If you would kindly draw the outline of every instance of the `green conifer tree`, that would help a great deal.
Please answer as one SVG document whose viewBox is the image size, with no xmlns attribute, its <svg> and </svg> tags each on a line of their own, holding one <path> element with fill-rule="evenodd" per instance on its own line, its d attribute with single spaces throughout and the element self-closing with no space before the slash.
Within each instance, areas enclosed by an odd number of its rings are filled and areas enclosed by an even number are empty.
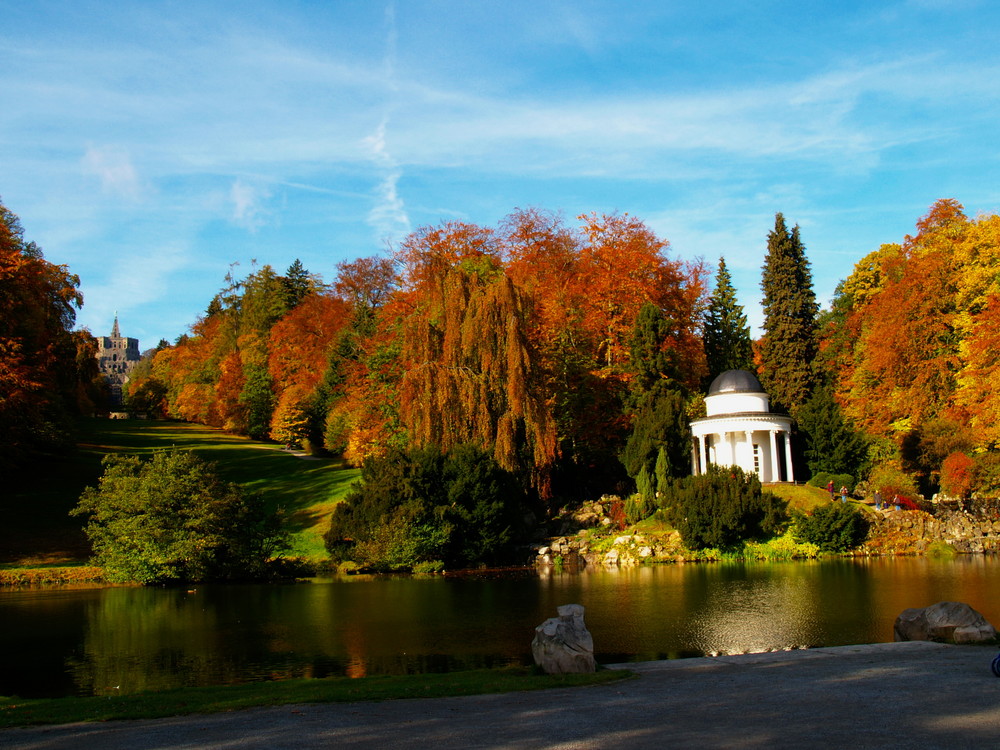
<svg viewBox="0 0 1000 750">
<path fill-rule="evenodd" d="M 660 495 L 664 495 L 670 485 L 672 474 L 670 462 L 665 449 L 661 446 L 659 449 L 655 469 L 656 494 Z"/>
<path fill-rule="evenodd" d="M 813 365 L 817 352 L 817 317 L 818 309 L 812 284 L 811 272 L 797 226 L 788 232 L 782 213 L 775 216 L 775 227 L 768 237 L 768 250 L 763 269 L 761 285 L 764 297 L 764 335 L 760 345 L 761 381 L 771 397 L 772 406 L 787 409 L 794 416 L 810 395 L 814 379 Z"/>
<path fill-rule="evenodd" d="M 822 385 L 817 387 L 799 411 L 798 422 L 805 441 L 804 455 L 811 473 L 826 472 L 833 474 L 849 474 L 857 478 L 867 473 L 868 443 L 864 435 L 846 421 L 839 405 L 835 400 L 830 386 Z"/>
<path fill-rule="evenodd" d="M 633 374 L 631 400 L 632 405 L 633 428 L 620 457 L 629 476 L 636 480 L 644 469 L 652 482 L 659 456 L 663 452 L 666 469 L 676 476 L 684 464 L 684 457 L 689 452 L 690 438 L 687 413 L 687 393 L 680 380 L 680 372 L 676 352 L 665 346 L 672 324 L 655 305 L 648 303 L 640 311 L 630 340 L 630 363 Z"/>
<path fill-rule="evenodd" d="M 660 386 L 664 380 L 674 383 L 679 383 L 681 378 L 677 352 L 664 346 L 670 334 L 672 321 L 668 320 L 656 305 L 647 302 L 639 311 L 630 341 L 630 368 L 633 374 L 632 393 L 639 399 Z"/>
<path fill-rule="evenodd" d="M 744 309 L 738 302 L 724 258 L 720 258 L 715 289 L 710 297 L 705 316 L 704 345 L 708 369 L 707 383 L 723 372 L 736 369 L 754 370 L 751 335 Z"/>
<path fill-rule="evenodd" d="M 321 284 L 315 276 L 307 271 L 299 259 L 295 259 L 286 272 L 285 276 L 281 278 L 284 294 L 284 305 L 289 310 L 293 309 L 299 305 L 306 296 L 317 291 L 321 288 Z"/>
</svg>

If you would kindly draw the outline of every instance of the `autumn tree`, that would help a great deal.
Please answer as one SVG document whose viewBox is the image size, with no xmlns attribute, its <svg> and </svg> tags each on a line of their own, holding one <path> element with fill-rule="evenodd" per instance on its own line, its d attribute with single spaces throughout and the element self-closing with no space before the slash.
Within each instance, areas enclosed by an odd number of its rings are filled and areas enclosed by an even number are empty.
<svg viewBox="0 0 1000 750">
<path fill-rule="evenodd" d="M 326 450 L 359 465 L 370 456 L 382 455 L 392 446 L 401 442 L 398 409 L 399 360 L 400 348 L 397 334 L 403 303 L 394 296 L 400 285 L 393 258 L 373 256 L 339 263 L 333 287 L 336 294 L 350 309 L 349 318 L 328 349 L 324 376 L 318 387 L 318 403 L 324 415 L 323 443 Z"/>
<path fill-rule="evenodd" d="M 325 294 L 311 294 L 302 300 L 299 305 L 271 327 L 269 334 L 269 355 L 268 368 L 276 395 L 276 403 L 271 422 L 271 438 L 287 444 L 317 446 L 321 445 L 327 404 L 320 386 L 328 366 L 329 352 L 350 322 L 350 306 L 341 299 Z"/>
<path fill-rule="evenodd" d="M 526 334 L 538 357 L 545 390 L 549 395 L 556 425 L 558 456 L 554 472 L 555 491 L 574 496 L 612 486 L 623 478 L 616 456 L 628 425 L 623 410 L 624 384 L 619 378 L 609 378 L 600 359 L 593 325 L 585 325 L 589 286 L 581 259 L 583 237 L 565 225 L 560 216 L 537 209 L 517 210 L 503 220 L 501 228 L 508 275 L 525 297 Z"/>
<path fill-rule="evenodd" d="M 77 355 L 89 346 L 86 333 L 76 337 L 71 333 L 76 311 L 82 304 L 78 277 L 70 273 L 67 267 L 46 262 L 41 249 L 33 242 L 25 241 L 18 217 L 0 203 L 0 468 L 9 468 L 19 464 L 33 453 L 64 447 L 69 439 L 70 417 L 77 412 L 80 400 L 81 379 L 92 381 L 92 372 Z"/>
<path fill-rule="evenodd" d="M 403 357 L 406 367 L 401 384 L 401 415 L 416 446 L 436 446 L 446 451 L 459 444 L 474 443 L 490 451 L 503 469 L 529 475 L 533 485 L 545 492 L 548 472 L 555 457 L 554 421 L 540 385 L 536 354 L 529 345 L 525 327 L 525 306 L 523 297 L 501 267 L 496 239 L 490 230 L 464 224 L 452 224 L 414 234 L 404 243 L 402 257 L 407 265 L 407 284 L 414 303 L 403 329 Z"/>
<path fill-rule="evenodd" d="M 947 199 L 936 202 L 917 223 L 917 231 L 897 244 L 887 244 L 863 258 L 839 288 L 832 314 L 822 330 L 823 357 L 832 352 L 836 358 L 835 394 L 847 417 L 874 437 L 873 446 L 889 446 L 874 463 L 902 469 L 927 492 L 935 492 L 947 457 L 958 454 L 972 457 L 978 466 L 972 475 L 985 486 L 993 481 L 987 467 L 998 444 L 996 414 L 1000 413 L 992 382 L 999 367 L 997 356 L 998 307 L 994 301 L 1000 293 L 1000 216 L 986 215 L 970 221 L 959 201 Z"/>
<path fill-rule="evenodd" d="M 687 266 L 664 256 L 670 243 L 659 238 L 640 219 L 627 215 L 600 216 L 591 214 L 581 217 L 584 240 L 580 256 L 580 272 L 588 290 L 585 302 L 583 324 L 596 344 L 598 356 L 608 374 L 613 376 L 627 368 L 630 337 L 639 311 L 646 302 L 653 302 L 670 318 L 678 322 L 677 335 L 670 345 L 679 351 L 686 381 L 693 386 L 701 379 L 704 366 L 702 346 L 697 338 L 697 318 L 704 293 L 703 270 L 700 265 Z"/>
<path fill-rule="evenodd" d="M 707 367 L 706 382 L 710 382 L 718 375 L 729 370 L 754 370 L 751 332 L 743 308 L 738 302 L 724 258 L 720 258 L 714 290 L 709 298 L 705 315 L 703 340 Z"/>
<path fill-rule="evenodd" d="M 771 398 L 772 405 L 787 409 L 794 415 L 805 402 L 813 387 L 813 366 L 817 351 L 817 306 L 809 265 L 798 227 L 788 230 L 783 215 L 779 212 L 775 218 L 775 226 L 768 236 L 768 249 L 762 276 L 763 306 L 765 316 L 759 354 L 761 380 Z"/>
</svg>

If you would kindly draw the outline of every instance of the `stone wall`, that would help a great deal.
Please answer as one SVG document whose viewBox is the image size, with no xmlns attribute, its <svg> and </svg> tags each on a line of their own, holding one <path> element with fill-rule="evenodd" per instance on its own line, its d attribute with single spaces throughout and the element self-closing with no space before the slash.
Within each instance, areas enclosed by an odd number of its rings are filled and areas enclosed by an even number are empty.
<svg viewBox="0 0 1000 750">
<path fill-rule="evenodd" d="M 560 566 L 571 569 L 583 567 L 624 567 L 646 563 L 681 562 L 685 560 L 685 552 L 679 533 L 648 535 L 620 532 L 615 534 L 610 514 L 612 504 L 621 501 L 616 496 L 606 496 L 597 501 L 585 503 L 578 508 L 565 510 L 554 519 L 552 528 L 558 535 L 533 546 L 529 562 L 541 568 Z M 872 523 L 867 541 L 854 553 L 859 556 L 918 555 L 927 553 L 934 545 L 947 544 L 960 553 L 1000 553 L 1000 519 L 988 519 L 960 511 L 939 509 L 935 515 L 920 511 L 890 511 L 868 513 Z"/>
<path fill-rule="evenodd" d="M 615 533 L 611 514 L 613 505 L 623 502 L 616 496 L 606 495 L 595 501 L 583 503 L 579 508 L 564 509 L 553 521 L 551 528 L 559 535 L 532 547 L 530 562 L 540 567 L 559 566 L 572 569 L 587 566 L 626 567 L 642 563 L 683 561 L 683 546 L 678 532 L 647 537 L 639 534 Z"/>
<path fill-rule="evenodd" d="M 644 563 L 683 562 L 685 558 L 680 536 L 676 531 L 668 535 L 649 538 L 639 534 L 622 534 L 595 542 L 585 535 L 553 538 L 548 544 L 536 546 L 533 550 L 533 564 L 540 566 L 560 565 L 565 568 L 596 567 L 627 567 Z"/>
<path fill-rule="evenodd" d="M 924 554 L 933 543 L 947 543 L 960 553 L 1000 552 L 1000 521 L 978 517 L 959 511 L 940 511 L 935 515 L 919 511 L 888 511 L 875 519 L 867 540 L 860 550 L 862 554 L 874 555 L 893 554 Z"/>
</svg>

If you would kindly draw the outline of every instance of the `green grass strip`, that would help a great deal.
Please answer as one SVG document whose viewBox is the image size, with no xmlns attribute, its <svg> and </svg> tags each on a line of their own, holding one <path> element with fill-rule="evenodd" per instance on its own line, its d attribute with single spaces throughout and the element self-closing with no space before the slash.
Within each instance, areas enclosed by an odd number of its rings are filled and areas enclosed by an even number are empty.
<svg viewBox="0 0 1000 750">
<path fill-rule="evenodd" d="M 545 675 L 527 667 L 412 675 L 374 676 L 358 678 L 297 679 L 215 687 L 195 687 L 119 696 L 71 697 L 48 699 L 25 699 L 0 697 L 0 728 L 41 724 L 55 724 L 132 719 L 148 719 L 198 713 L 215 713 L 267 706 L 307 703 L 378 701 L 413 698 L 431 698 L 511 692 L 602 684 L 630 677 L 634 674 L 626 670 L 600 670 L 593 674 Z"/>
</svg>

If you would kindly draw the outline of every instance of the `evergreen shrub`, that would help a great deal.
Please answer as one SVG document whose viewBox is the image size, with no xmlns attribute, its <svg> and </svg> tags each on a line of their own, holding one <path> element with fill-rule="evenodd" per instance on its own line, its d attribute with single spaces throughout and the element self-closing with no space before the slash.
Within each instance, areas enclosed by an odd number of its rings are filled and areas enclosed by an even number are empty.
<svg viewBox="0 0 1000 750">
<path fill-rule="evenodd" d="M 774 495 L 763 491 L 758 478 L 735 467 L 712 467 L 706 474 L 684 478 L 675 482 L 661 500 L 667 520 L 678 530 L 686 547 L 692 550 L 711 548 L 731 550 L 747 540 L 762 541 L 779 534 L 787 521 L 787 503 Z"/>
<path fill-rule="evenodd" d="M 869 523 L 862 513 L 850 504 L 830 503 L 816 508 L 811 515 L 800 515 L 795 519 L 794 534 L 798 541 L 817 545 L 820 550 L 826 552 L 845 552 L 859 546 L 867 536 Z"/>
<path fill-rule="evenodd" d="M 628 524 L 636 524 L 652 515 L 656 509 L 653 499 L 648 495 L 638 491 L 626 499 L 624 508 L 625 518 Z"/>
<path fill-rule="evenodd" d="M 514 475 L 501 468 L 490 454 L 473 445 L 463 445 L 443 454 L 435 448 L 392 450 L 384 456 L 372 458 L 363 463 L 361 480 L 334 511 L 325 541 L 334 562 L 352 561 L 365 570 L 386 571 L 424 569 L 428 562 L 450 567 L 509 562 L 515 545 L 526 537 L 527 496 Z"/>
</svg>

